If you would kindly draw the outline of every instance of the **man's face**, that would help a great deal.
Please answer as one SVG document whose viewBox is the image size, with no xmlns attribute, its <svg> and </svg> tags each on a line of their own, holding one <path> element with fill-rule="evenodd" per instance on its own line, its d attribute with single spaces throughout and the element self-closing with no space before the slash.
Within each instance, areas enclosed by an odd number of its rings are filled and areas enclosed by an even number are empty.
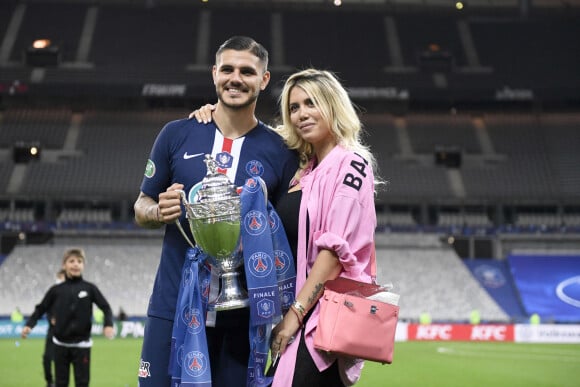
<svg viewBox="0 0 580 387">
<path fill-rule="evenodd" d="M 265 89 L 270 79 L 270 73 L 265 71 L 258 57 L 255 56 L 249 51 L 224 50 L 217 58 L 212 73 L 217 96 L 221 103 L 230 108 L 239 109 L 249 106 L 255 103 L 261 91 Z"/>
</svg>

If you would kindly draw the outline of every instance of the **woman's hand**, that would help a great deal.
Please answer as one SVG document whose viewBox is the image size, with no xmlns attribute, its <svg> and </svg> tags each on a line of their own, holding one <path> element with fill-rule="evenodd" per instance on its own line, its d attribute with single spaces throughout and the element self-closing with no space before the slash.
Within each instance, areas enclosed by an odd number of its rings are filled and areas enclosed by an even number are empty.
<svg viewBox="0 0 580 387">
<path fill-rule="evenodd" d="M 189 115 L 188 119 L 189 118 L 194 118 L 200 123 L 204 122 L 204 124 L 212 121 L 212 112 L 215 110 L 216 106 L 215 104 L 207 104 L 194 111 Z"/>
<path fill-rule="evenodd" d="M 281 322 L 274 327 L 271 336 L 271 342 L 270 347 L 272 352 L 272 356 L 275 357 L 284 353 L 288 345 L 289 345 L 293 342 L 298 331 L 301 325 L 301 323 L 296 314 L 289 310 L 286 314 Z"/>
<path fill-rule="evenodd" d="M 327 280 L 337 278 L 342 270 L 342 266 L 335 252 L 331 250 L 323 249 L 319 251 L 315 262 L 304 285 L 297 295 L 295 302 L 279 324 L 274 327 L 271 336 L 271 344 L 272 356 L 275 357 L 284 353 L 288 345 L 291 344 L 309 310 L 315 307 L 324 290 L 324 284 Z M 295 307 L 297 303 L 299 307 Z"/>
</svg>

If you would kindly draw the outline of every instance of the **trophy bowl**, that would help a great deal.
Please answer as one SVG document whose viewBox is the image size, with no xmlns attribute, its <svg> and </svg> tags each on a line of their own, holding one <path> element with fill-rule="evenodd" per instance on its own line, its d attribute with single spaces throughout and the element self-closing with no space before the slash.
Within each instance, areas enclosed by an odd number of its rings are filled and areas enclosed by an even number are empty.
<svg viewBox="0 0 580 387">
<path fill-rule="evenodd" d="M 184 191 L 180 192 L 191 232 L 197 245 L 208 257 L 209 264 L 218 271 L 220 280 L 220 291 L 217 298 L 208 302 L 208 310 L 220 311 L 247 307 L 249 303 L 246 290 L 240 285 L 238 268 L 244 264 L 240 244 L 241 216 L 241 206 L 240 197 L 234 186 L 224 174 L 218 173 L 215 161 L 210 155 L 206 155 L 207 174 L 203 180 L 200 188 L 197 192 L 197 199 L 193 202 L 188 202 Z M 178 220 L 177 225 L 185 238 L 189 241 Z"/>
</svg>

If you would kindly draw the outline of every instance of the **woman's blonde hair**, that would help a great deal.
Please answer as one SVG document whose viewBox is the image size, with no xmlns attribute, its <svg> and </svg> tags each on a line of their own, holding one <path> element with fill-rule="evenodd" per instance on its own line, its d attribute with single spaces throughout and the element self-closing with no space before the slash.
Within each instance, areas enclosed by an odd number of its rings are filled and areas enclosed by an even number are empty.
<svg viewBox="0 0 580 387">
<path fill-rule="evenodd" d="M 275 129 L 284 139 L 289 148 L 298 151 L 300 158 L 300 166 L 296 177 L 298 181 L 302 171 L 315 154 L 312 145 L 301 138 L 296 127 L 291 123 L 289 102 L 291 90 L 295 87 L 299 87 L 305 91 L 328 124 L 332 133 L 338 144 L 347 149 L 357 153 L 370 163 L 374 171 L 376 171 L 376 160 L 368 147 L 361 142 L 362 125 L 354 106 L 347 92 L 335 75 L 328 71 L 313 69 L 306 69 L 291 75 L 286 81 L 279 99 L 280 112 L 282 123 Z"/>
</svg>

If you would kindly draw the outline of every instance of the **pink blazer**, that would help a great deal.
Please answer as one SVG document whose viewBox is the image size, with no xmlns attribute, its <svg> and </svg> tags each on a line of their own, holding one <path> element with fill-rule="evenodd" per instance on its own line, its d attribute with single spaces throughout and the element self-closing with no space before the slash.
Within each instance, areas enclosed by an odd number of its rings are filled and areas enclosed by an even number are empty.
<svg viewBox="0 0 580 387">
<path fill-rule="evenodd" d="M 376 216 L 374 202 L 374 176 L 370 166 L 361 156 L 340 146 L 336 146 L 314 170 L 310 164 L 300 180 L 302 195 L 299 217 L 299 231 L 297 255 L 297 292 L 301 289 L 306 279 L 306 272 L 310 271 L 320 250 L 326 249 L 335 251 L 342 265 L 342 271 L 340 276 L 367 282 L 371 282 L 370 256 L 373 248 L 374 233 L 376 226 Z M 274 378 L 273 387 L 284 387 L 291 386 L 299 341 L 299 331 L 296 340 L 289 346 L 281 357 Z M 319 304 L 317 304 L 304 329 L 306 344 L 319 370 L 324 370 L 330 366 L 336 358 L 314 348 L 313 341 L 319 315 Z M 342 381 L 347 385 L 352 385 L 359 379 L 364 361 L 338 358 Z M 308 241 L 305 240 L 307 218 L 309 222 L 309 232 Z"/>
</svg>

